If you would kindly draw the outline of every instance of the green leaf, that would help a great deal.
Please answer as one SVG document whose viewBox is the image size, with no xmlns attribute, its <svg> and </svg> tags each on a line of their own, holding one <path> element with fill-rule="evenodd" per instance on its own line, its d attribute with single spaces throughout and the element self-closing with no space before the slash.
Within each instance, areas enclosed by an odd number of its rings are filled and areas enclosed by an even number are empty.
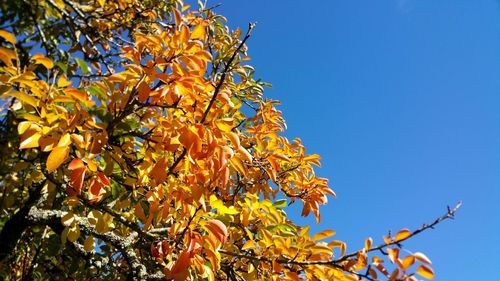
<svg viewBox="0 0 500 281">
<path fill-rule="evenodd" d="M 285 199 L 282 199 L 275 201 L 273 204 L 274 207 L 281 209 L 286 207 L 287 205 L 287 200 Z"/>
<path fill-rule="evenodd" d="M 91 70 L 87 63 L 83 60 L 79 58 L 75 58 L 75 60 L 78 66 L 81 70 L 83 74 L 87 74 L 91 72 Z"/>
</svg>

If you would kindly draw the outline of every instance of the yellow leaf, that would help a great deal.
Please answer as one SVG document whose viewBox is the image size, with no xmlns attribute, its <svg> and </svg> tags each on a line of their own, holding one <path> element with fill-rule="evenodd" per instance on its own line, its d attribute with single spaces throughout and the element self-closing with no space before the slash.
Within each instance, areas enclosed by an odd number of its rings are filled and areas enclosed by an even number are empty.
<svg viewBox="0 0 500 281">
<path fill-rule="evenodd" d="M 244 176 L 248 175 L 244 165 L 241 160 L 237 157 L 234 157 L 230 159 L 231 166 L 232 165 L 234 167 L 237 172 Z"/>
<path fill-rule="evenodd" d="M 336 234 L 336 232 L 332 230 L 324 230 L 314 235 L 312 238 L 313 241 L 322 240 L 332 236 Z"/>
<path fill-rule="evenodd" d="M 430 264 L 432 264 L 431 260 L 424 254 L 420 252 L 417 252 L 412 255 L 419 261 L 423 263 Z"/>
<path fill-rule="evenodd" d="M 24 122 L 20 122 L 18 126 L 18 134 L 21 135 L 29 128 L 30 128 L 31 124 L 31 122 L 27 121 L 22 121 Z"/>
<path fill-rule="evenodd" d="M 92 251 L 94 248 L 95 240 L 94 242 L 94 237 L 92 236 L 88 236 L 84 242 L 84 250 L 88 252 Z"/>
<path fill-rule="evenodd" d="M 39 140 L 41 136 L 40 129 L 40 128 L 33 124 L 31 124 L 30 128 L 24 132 L 24 133 L 21 137 L 21 141 L 19 149 L 21 149 L 34 148 L 39 146 Z"/>
<path fill-rule="evenodd" d="M 98 0 L 100 6 L 103 7 L 105 6 L 106 2 L 106 0 Z"/>
<path fill-rule="evenodd" d="M 16 98 L 17 98 L 23 102 L 35 107 L 37 106 L 37 100 L 33 97 L 25 93 L 16 91 L 10 91 L 6 94 Z"/>
<path fill-rule="evenodd" d="M 38 53 L 40 54 L 35 54 L 32 58 L 35 62 L 35 64 L 40 64 L 44 65 L 47 69 L 50 69 L 54 67 L 54 64 L 52 60 L 46 57 L 42 54 Z"/>
<path fill-rule="evenodd" d="M 410 230 L 405 228 L 406 229 L 402 229 L 396 234 L 395 239 L 395 241 L 400 241 L 405 239 L 411 236 L 411 232 Z"/>
<path fill-rule="evenodd" d="M 16 43 L 16 39 L 15 36 L 11 33 L 7 31 L 3 30 L 0 30 L 0 37 L 4 38 L 5 40 L 9 42 L 13 45 L 17 44 Z"/>
<path fill-rule="evenodd" d="M 72 84 L 72 81 L 67 80 L 67 78 L 63 73 L 59 78 L 57 84 L 58 87 L 63 88 L 68 86 Z"/>
<path fill-rule="evenodd" d="M 65 147 L 70 145 L 71 143 L 71 139 L 70 134 L 67 133 L 60 138 L 57 146 L 61 147 Z"/>
<path fill-rule="evenodd" d="M 430 279 L 434 279 L 434 273 L 432 269 L 428 266 L 424 265 L 420 265 L 415 272 L 425 278 Z"/>
<path fill-rule="evenodd" d="M 205 26 L 202 24 L 204 23 L 201 23 L 197 25 L 193 30 L 190 38 L 193 39 L 197 39 L 204 40 L 205 38 Z"/>
<path fill-rule="evenodd" d="M 65 147 L 55 147 L 48 156 L 46 165 L 47 167 L 47 171 L 50 173 L 58 168 L 67 158 L 70 150 L 68 146 L 63 146 Z"/>
<path fill-rule="evenodd" d="M 242 247 L 241 249 L 244 250 L 250 249 L 254 249 L 255 248 L 255 244 L 253 240 L 248 240 Z"/>
</svg>

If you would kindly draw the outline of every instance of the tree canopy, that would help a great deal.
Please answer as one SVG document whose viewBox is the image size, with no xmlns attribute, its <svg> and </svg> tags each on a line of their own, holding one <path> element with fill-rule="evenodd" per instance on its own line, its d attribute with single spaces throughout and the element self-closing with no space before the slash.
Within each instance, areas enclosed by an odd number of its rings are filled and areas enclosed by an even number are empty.
<svg viewBox="0 0 500 281">
<path fill-rule="evenodd" d="M 3 279 L 150 280 L 164 279 L 251 280 L 417 280 L 417 276 L 434 279 L 430 260 L 421 252 L 402 251 L 402 242 L 454 215 L 457 208 L 449 209 L 442 217 L 415 230 L 403 229 L 387 235 L 376 245 L 371 237 L 366 239 L 364 248 L 348 251 L 345 242 L 332 239 L 333 229 L 310 234 L 310 227 L 297 225 L 286 215 L 287 205 L 301 203 L 303 216 L 312 216 L 320 222 L 320 205 L 326 204 L 329 196 L 335 196 L 326 179 L 316 176 L 314 167 L 320 165 L 318 154 L 308 154 L 299 138 L 290 140 L 283 135 L 286 126 L 276 101 L 265 98 L 262 91 L 270 85 L 256 78 L 245 45 L 254 28 L 229 30 L 225 18 L 203 3 L 193 8 L 179 0 L 5 0 L 0 3 L 0 207 L 0 275 Z"/>
</svg>

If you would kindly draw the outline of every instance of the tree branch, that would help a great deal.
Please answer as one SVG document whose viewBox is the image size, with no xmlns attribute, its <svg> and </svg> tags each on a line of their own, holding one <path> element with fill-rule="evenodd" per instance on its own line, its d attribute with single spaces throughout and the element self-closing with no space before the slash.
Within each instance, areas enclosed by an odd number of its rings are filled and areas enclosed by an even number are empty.
<svg viewBox="0 0 500 281">
<path fill-rule="evenodd" d="M 204 123 L 210 110 L 214 103 L 217 98 L 218 94 L 219 93 L 224 82 L 227 74 L 236 56 L 239 52 L 245 43 L 250 37 L 252 29 L 255 27 L 255 24 L 251 23 L 244 38 L 239 45 L 226 65 L 222 73 L 222 75 L 214 91 L 214 93 L 210 101 L 208 106 L 205 111 L 200 123 Z"/>
</svg>

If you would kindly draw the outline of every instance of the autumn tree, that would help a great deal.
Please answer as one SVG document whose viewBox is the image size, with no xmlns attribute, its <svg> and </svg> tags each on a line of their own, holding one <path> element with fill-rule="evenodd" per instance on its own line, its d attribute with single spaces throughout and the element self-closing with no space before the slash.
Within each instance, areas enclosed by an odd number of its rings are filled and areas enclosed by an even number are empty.
<svg viewBox="0 0 500 281">
<path fill-rule="evenodd" d="M 403 229 L 385 237 L 377 244 L 369 237 L 363 249 L 348 251 L 345 243 L 331 238 L 335 233 L 332 229 L 310 234 L 309 227 L 296 225 L 285 213 L 288 204 L 301 204 L 303 217 L 311 215 L 320 222 L 320 207 L 334 193 L 325 179 L 315 176 L 314 166 L 319 166 L 319 155 L 307 154 L 301 140 L 284 138 L 285 121 L 276 106 L 278 102 L 262 97 L 267 84 L 256 79 L 253 67 L 249 65 L 246 44 L 254 28 L 229 30 L 223 18 L 201 2 L 196 10 L 178 0 L 5 0 L 0 2 L 0 143 L 0 274 L 2 279 L 85 280 L 214 279 L 239 280 L 316 280 L 417 280 L 417 275 L 430 279 L 435 277 L 428 258 L 420 252 L 401 251 L 402 242 L 452 216 L 456 209 L 450 209 L 440 218 L 415 230 Z"/>
</svg>

